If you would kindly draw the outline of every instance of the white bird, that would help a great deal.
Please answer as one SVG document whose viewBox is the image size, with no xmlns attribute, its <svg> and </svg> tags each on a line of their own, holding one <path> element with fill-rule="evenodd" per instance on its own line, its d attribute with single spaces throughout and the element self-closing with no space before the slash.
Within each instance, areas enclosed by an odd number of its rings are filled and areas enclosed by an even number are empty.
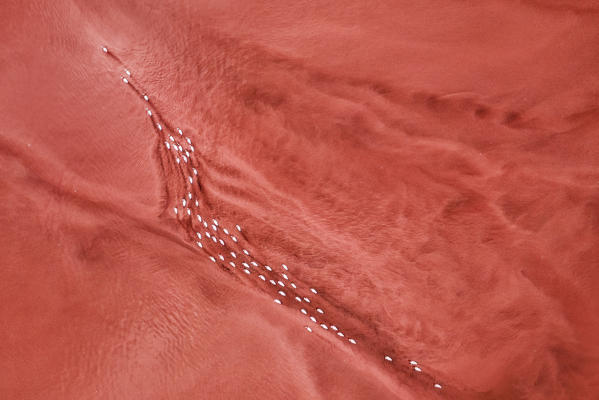
<svg viewBox="0 0 599 400">
<path fill-rule="evenodd" d="M 386 358 L 384 359 L 390 362 L 392 362 L 392 358 L 388 356 L 383 357 Z"/>
<path fill-rule="evenodd" d="M 442 387 L 440 384 L 436 383 L 434 385 L 435 388 L 439 389 L 443 388 Z"/>
<path fill-rule="evenodd" d="M 281 301 L 279 299 L 275 299 L 274 302 L 278 304 L 281 304 Z"/>
<path fill-rule="evenodd" d="M 356 341 L 353 339 L 349 339 L 349 342 L 353 344 L 356 344 Z"/>
<path fill-rule="evenodd" d="M 106 47 L 102 47 L 102 51 L 106 53 L 108 52 L 108 49 Z"/>
</svg>

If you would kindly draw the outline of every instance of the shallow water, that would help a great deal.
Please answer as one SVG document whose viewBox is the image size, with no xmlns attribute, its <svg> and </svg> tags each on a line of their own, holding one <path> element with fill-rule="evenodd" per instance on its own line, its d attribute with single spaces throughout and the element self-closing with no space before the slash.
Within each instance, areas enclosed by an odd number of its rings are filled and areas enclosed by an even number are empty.
<svg viewBox="0 0 599 400">
<path fill-rule="evenodd" d="M 34 2 L 24 5 L 13 2 L 3 7 L 0 93 L 1 129 L 1 265 L 0 398 L 347 399 L 589 399 L 599 391 L 596 336 L 599 330 L 597 286 L 599 207 L 598 73 L 599 9 L 590 2 L 530 1 L 468 5 L 457 2 L 234 2 Z"/>
</svg>

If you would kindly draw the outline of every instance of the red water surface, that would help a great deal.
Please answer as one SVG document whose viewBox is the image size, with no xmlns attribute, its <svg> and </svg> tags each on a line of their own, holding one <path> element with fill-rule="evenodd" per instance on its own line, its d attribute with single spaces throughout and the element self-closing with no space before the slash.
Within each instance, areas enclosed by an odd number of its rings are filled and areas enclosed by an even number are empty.
<svg viewBox="0 0 599 400">
<path fill-rule="evenodd" d="M 599 7 L 595 1 L 231 1 L 5 1 L 0 8 L 0 166 L 0 399 L 598 399 L 599 390 Z"/>
</svg>

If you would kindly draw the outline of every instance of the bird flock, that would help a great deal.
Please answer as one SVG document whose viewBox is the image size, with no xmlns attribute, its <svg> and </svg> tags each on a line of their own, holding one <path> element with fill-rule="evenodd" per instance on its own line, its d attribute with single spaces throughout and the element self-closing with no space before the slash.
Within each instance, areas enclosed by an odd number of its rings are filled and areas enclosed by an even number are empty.
<svg viewBox="0 0 599 400">
<path fill-rule="evenodd" d="M 358 346 L 356 338 L 344 331 L 333 321 L 329 320 L 317 288 L 294 279 L 289 267 L 283 263 L 275 267 L 269 265 L 258 257 L 254 257 L 253 247 L 247 239 L 241 226 L 236 224 L 227 228 L 218 221 L 216 216 L 212 216 L 201 195 L 203 190 L 201 171 L 205 168 L 190 137 L 180 128 L 172 126 L 164 120 L 156 109 L 148 94 L 140 90 L 140 85 L 136 84 L 132 73 L 118 57 L 103 45 L 100 50 L 120 64 L 122 71 L 121 80 L 144 101 L 146 114 L 159 138 L 163 150 L 161 154 L 163 168 L 167 168 L 182 179 L 175 186 L 176 195 L 170 196 L 176 199 L 172 207 L 172 215 L 184 228 L 190 239 L 197 247 L 198 252 L 212 262 L 229 271 L 237 271 L 248 279 L 252 279 L 265 286 L 266 292 L 271 293 L 275 304 L 298 310 L 307 319 L 304 328 L 307 333 L 313 333 L 320 328 L 323 333 L 331 334 L 352 346 Z M 407 367 L 417 373 L 422 373 L 422 368 L 416 360 L 406 360 Z M 390 355 L 384 354 L 383 361 L 389 363 L 395 362 Z M 436 382 L 432 385 L 436 389 L 442 389 L 442 385 Z"/>
</svg>

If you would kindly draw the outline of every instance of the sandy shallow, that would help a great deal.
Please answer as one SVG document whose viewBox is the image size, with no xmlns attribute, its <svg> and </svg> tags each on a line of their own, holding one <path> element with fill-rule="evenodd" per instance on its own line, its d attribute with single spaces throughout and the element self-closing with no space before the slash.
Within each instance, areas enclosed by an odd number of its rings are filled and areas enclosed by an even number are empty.
<svg viewBox="0 0 599 400">
<path fill-rule="evenodd" d="M 0 297 L 0 398 L 17 399 L 593 399 L 599 392 L 599 134 L 599 6 L 590 1 L 492 1 L 477 5 L 453 1 L 308 1 L 64 1 L 7 2 L 2 8 L 0 56 L 0 166 Z"/>
</svg>

